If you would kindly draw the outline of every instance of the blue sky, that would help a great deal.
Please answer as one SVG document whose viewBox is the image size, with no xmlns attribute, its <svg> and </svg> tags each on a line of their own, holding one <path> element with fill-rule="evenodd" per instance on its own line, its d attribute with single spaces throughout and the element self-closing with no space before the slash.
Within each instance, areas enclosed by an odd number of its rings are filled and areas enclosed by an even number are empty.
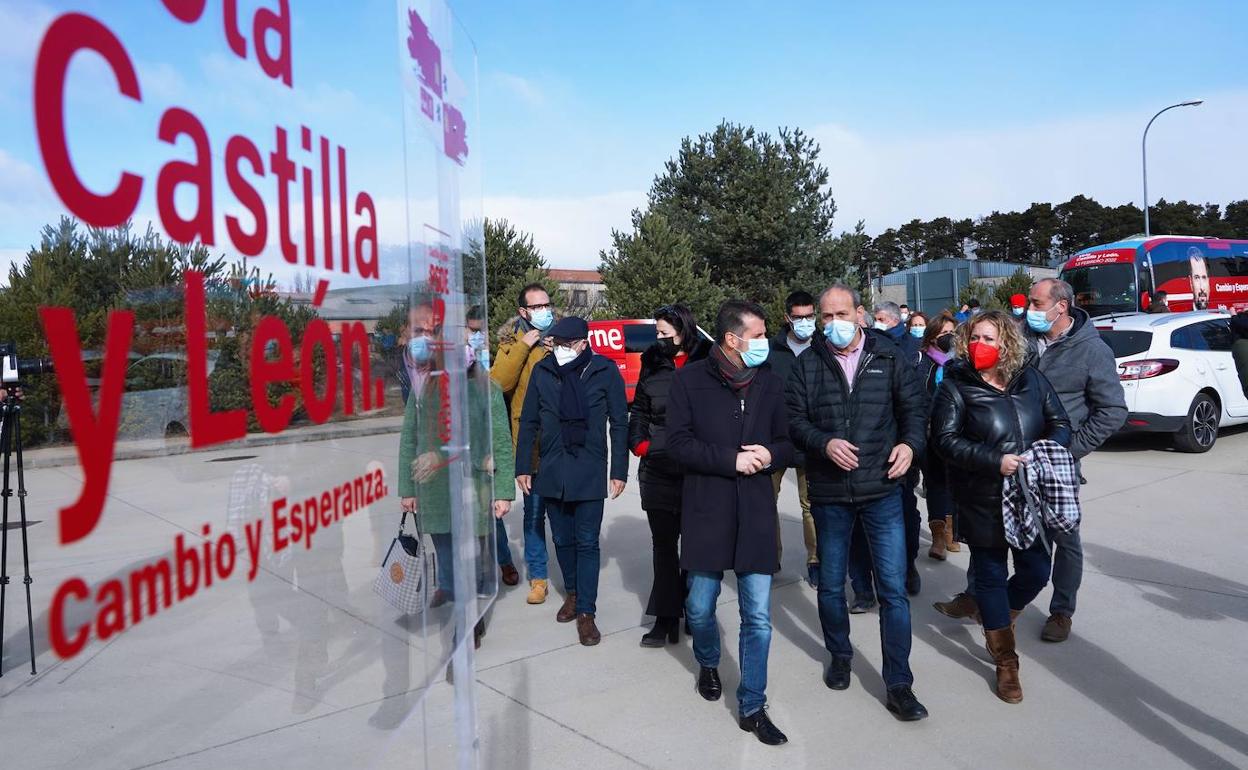
<svg viewBox="0 0 1248 770">
<path fill-rule="evenodd" d="M 480 115 L 468 127 L 473 162 L 481 163 L 484 211 L 531 231 L 552 265 L 593 267 L 613 228 L 622 226 L 682 137 L 710 130 L 723 118 L 773 131 L 778 125 L 801 127 L 821 142 L 838 206 L 837 228 L 848 228 L 861 217 L 872 233 L 917 217 L 972 216 L 1085 193 L 1111 203 L 1139 200 L 1139 133 L 1158 107 L 1194 96 L 1209 100 L 1202 107 L 1168 113 L 1150 132 L 1150 191 L 1154 197 L 1225 201 L 1248 196 L 1248 83 L 1234 31 L 1248 26 L 1248 4 L 1231 2 L 1163 3 L 859 3 L 501 2 L 459 0 L 451 5 L 476 44 Z M 46 4 L 0 0 L 0 26 L 27 38 L 0 55 L 0 105 L 6 113 L 29 111 L 29 67 L 46 21 L 64 10 L 85 10 L 112 27 L 138 61 L 148 95 L 142 109 L 116 112 L 107 132 L 94 123 L 80 127 L 84 167 L 98 164 L 101 186 L 109 179 L 112 150 L 125 145 L 154 170 L 170 151 L 148 136 L 160 109 L 177 102 L 204 116 L 216 147 L 233 131 L 269 142 L 279 104 L 285 126 L 303 119 L 350 149 L 352 177 L 379 199 L 385 240 L 401 240 L 402 185 L 396 4 L 385 0 L 339 3 L 320 0 L 293 3 L 296 94 L 268 88 L 253 63 L 232 58 L 221 39 L 219 0 L 194 28 L 173 21 L 156 0 L 124 4 L 91 0 Z M 28 118 L 0 125 L 0 257 L 20 253 L 32 239 L 29 224 L 57 208 L 40 189 L 42 169 Z M 224 93 L 220 84 L 241 77 L 250 85 L 241 94 Z M 89 62 L 82 67 L 82 103 L 92 98 Z M 242 0 L 243 16 L 269 0 Z"/>
</svg>

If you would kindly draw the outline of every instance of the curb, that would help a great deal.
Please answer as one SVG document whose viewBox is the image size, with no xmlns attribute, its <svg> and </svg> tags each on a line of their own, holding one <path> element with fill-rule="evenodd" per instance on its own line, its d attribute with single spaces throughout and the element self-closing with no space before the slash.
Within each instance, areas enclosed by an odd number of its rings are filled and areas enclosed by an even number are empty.
<svg viewBox="0 0 1248 770">
<path fill-rule="evenodd" d="M 241 439 L 193 450 L 187 437 L 118 442 L 113 461 L 148 459 L 200 452 L 341 439 L 400 432 L 403 420 L 401 416 L 372 418 L 289 429 L 279 434 L 252 433 Z M 79 464 L 77 449 L 72 445 L 27 450 L 23 452 L 24 467 L 31 469 L 53 468 Z"/>
</svg>

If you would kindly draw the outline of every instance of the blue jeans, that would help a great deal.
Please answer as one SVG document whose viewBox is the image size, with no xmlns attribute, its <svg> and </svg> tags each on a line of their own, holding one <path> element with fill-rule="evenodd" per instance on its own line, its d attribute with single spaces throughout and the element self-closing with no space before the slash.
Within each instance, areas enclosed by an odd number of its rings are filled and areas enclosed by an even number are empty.
<svg viewBox="0 0 1248 770">
<path fill-rule="evenodd" d="M 1002 548 L 971 546 L 976 597 L 985 630 L 1003 629 L 1010 625 L 1010 610 L 1023 610 L 1041 592 L 1048 581 L 1050 572 L 1050 557 L 1041 540 L 1037 539 L 1028 549 Z M 1014 576 L 1008 576 L 1008 559 L 1013 554 Z"/>
<path fill-rule="evenodd" d="M 429 536 L 434 546 L 437 561 L 436 568 L 436 587 L 453 596 L 453 566 L 452 539 L 450 533 L 434 533 Z"/>
<path fill-rule="evenodd" d="M 496 550 L 497 562 L 499 566 L 507 566 L 513 564 L 513 558 L 510 547 L 508 533 L 503 519 L 496 519 L 495 532 L 496 530 Z"/>
<path fill-rule="evenodd" d="M 565 502 L 551 499 L 546 501 L 547 513 L 549 518 L 558 561 L 563 576 L 565 591 L 576 594 L 576 613 L 595 614 L 600 568 L 599 539 L 604 507 L 604 500 L 573 501 Z"/>
<path fill-rule="evenodd" d="M 820 562 L 820 583 L 818 591 L 818 607 L 825 645 L 834 658 L 851 659 L 853 654 L 849 636 L 850 626 L 844 587 L 850 549 L 851 533 L 855 522 L 861 523 L 873 570 L 876 594 L 880 604 L 880 624 L 884 680 L 887 688 L 913 684 L 913 676 L 908 662 L 911 646 L 910 606 L 905 586 L 907 564 L 903 509 L 900 489 L 883 498 L 853 505 L 829 504 L 812 505 L 818 539 Z"/>
<path fill-rule="evenodd" d="M 865 599 L 874 600 L 875 592 L 870 550 L 860 521 L 855 521 L 851 531 L 847 571 L 855 599 Z"/>
<path fill-rule="evenodd" d="M 772 575 L 758 573 L 737 573 L 740 618 L 739 655 L 741 677 L 737 692 L 740 716 L 751 716 L 766 705 L 767 664 L 772 630 L 769 609 Z M 716 617 L 716 605 L 722 584 L 723 572 L 691 571 L 688 576 L 688 594 L 685 608 L 687 621 L 692 634 L 695 659 L 702 667 L 717 668 L 720 662 L 721 648 Z"/>
<path fill-rule="evenodd" d="M 436 586 L 454 600 L 454 566 L 453 541 L 451 533 L 431 533 L 429 536 L 432 541 L 437 559 Z M 480 559 L 484 556 L 485 538 L 477 538 L 476 544 L 478 563 L 477 592 L 483 592 L 489 582 L 481 571 Z"/>
<path fill-rule="evenodd" d="M 525 560 L 530 580 L 540 579 L 544 580 L 548 578 L 548 560 L 545 529 L 546 507 L 542 496 L 535 494 L 523 495 L 523 539 Z"/>
<path fill-rule="evenodd" d="M 1083 557 L 1080 533 L 1078 529 L 1071 533 L 1065 533 L 1059 530 L 1046 528 L 1046 535 L 1052 543 L 1051 570 L 1053 589 L 1049 611 L 1051 615 L 1060 614 L 1072 618 L 1075 611 L 1077 592 L 1081 584 L 1083 568 Z M 973 547 L 967 573 L 967 595 L 977 597 L 977 587 L 975 581 L 975 550 Z"/>
</svg>

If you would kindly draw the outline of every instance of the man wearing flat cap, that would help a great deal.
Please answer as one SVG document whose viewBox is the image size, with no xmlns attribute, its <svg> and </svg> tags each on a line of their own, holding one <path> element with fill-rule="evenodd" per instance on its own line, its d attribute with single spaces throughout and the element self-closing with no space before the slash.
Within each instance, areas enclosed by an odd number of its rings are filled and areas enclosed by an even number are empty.
<svg viewBox="0 0 1248 770">
<path fill-rule="evenodd" d="M 547 334 L 553 341 L 553 355 L 546 356 L 535 366 L 523 404 L 517 438 L 516 478 L 524 494 L 536 493 L 545 500 L 558 562 L 563 576 L 566 598 L 556 617 L 559 622 L 575 621 L 581 645 L 593 646 L 602 638 L 595 624 L 596 600 L 600 567 L 599 538 L 606 496 L 616 498 L 624 491 L 628 468 L 628 410 L 624 384 L 615 362 L 594 353 L 588 345 L 588 323 L 582 318 L 571 316 L 558 321 Z M 541 473 L 534 479 L 531 466 L 535 444 Z"/>
</svg>

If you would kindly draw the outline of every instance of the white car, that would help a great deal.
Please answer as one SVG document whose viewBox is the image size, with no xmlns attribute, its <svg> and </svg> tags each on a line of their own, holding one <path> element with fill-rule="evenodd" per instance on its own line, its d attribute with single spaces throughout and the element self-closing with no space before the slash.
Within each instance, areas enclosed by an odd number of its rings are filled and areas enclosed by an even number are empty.
<svg viewBox="0 0 1248 770">
<path fill-rule="evenodd" d="M 1093 322 L 1114 353 L 1129 413 L 1123 432 L 1170 432 L 1176 449 L 1187 452 L 1206 452 L 1214 445 L 1219 427 L 1248 423 L 1248 396 L 1244 391 L 1231 353 L 1232 337 L 1229 315 L 1208 310 L 1168 314 L 1138 314 L 1098 317 Z"/>
</svg>

